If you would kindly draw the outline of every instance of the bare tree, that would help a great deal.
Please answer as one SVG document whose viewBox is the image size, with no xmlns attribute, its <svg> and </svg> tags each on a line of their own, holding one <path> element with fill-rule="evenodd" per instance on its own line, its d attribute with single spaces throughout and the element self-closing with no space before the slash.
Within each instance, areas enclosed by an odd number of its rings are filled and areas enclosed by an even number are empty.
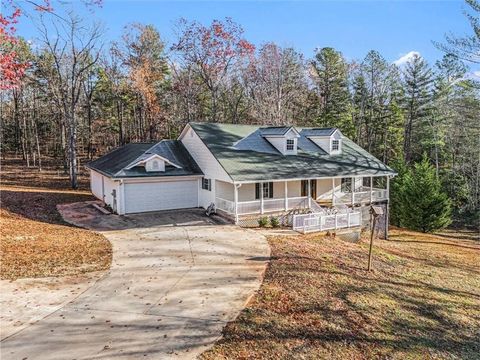
<svg viewBox="0 0 480 360">
<path fill-rule="evenodd" d="M 53 97 L 62 116 L 62 120 L 66 130 L 68 140 L 66 146 L 68 165 L 71 187 L 75 189 L 78 187 L 77 174 L 78 170 L 77 149 L 77 113 L 82 92 L 87 75 L 98 61 L 100 52 L 98 45 L 101 34 L 101 28 L 97 25 L 88 26 L 84 24 L 83 20 L 71 13 L 64 19 L 54 19 L 47 25 L 41 16 L 39 29 L 44 49 L 53 67 L 44 67 L 43 71 L 47 69 L 47 73 L 43 73 L 50 93 Z"/>
</svg>

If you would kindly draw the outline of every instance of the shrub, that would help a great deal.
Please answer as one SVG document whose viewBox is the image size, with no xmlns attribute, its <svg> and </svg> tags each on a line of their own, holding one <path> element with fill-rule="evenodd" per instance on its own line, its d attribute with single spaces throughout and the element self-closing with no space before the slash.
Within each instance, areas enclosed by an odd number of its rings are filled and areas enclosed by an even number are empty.
<svg viewBox="0 0 480 360">
<path fill-rule="evenodd" d="M 266 227 L 268 223 L 268 218 L 266 217 L 262 217 L 258 219 L 258 223 L 259 227 Z"/>
<path fill-rule="evenodd" d="M 270 225 L 274 228 L 276 228 L 280 226 L 280 222 L 278 218 L 279 217 L 273 217 L 273 215 L 270 219 Z"/>
<path fill-rule="evenodd" d="M 426 157 L 421 162 L 415 164 L 412 170 L 407 172 L 404 177 L 402 186 L 400 190 L 401 208 L 399 214 L 401 218 L 401 225 L 411 229 L 418 230 L 425 232 L 431 232 L 447 227 L 451 222 L 451 202 L 447 195 L 442 191 L 441 184 L 436 175 L 435 168 L 431 165 Z"/>
</svg>

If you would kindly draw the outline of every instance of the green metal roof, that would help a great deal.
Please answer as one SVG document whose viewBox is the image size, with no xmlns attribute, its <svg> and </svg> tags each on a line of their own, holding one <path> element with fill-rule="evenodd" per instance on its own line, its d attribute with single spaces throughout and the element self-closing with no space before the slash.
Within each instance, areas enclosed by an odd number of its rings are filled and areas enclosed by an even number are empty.
<svg viewBox="0 0 480 360">
<path fill-rule="evenodd" d="M 298 141 L 298 155 L 284 155 L 279 152 L 261 135 L 260 126 L 211 123 L 195 123 L 189 123 L 221 165 L 234 181 L 242 182 L 307 178 L 317 178 L 341 176 L 367 176 L 394 175 L 395 171 L 373 156 L 349 139 L 343 136 L 342 153 L 337 155 L 329 155 L 304 135 L 301 133 L 306 129 L 297 128 L 301 135 Z"/>
</svg>

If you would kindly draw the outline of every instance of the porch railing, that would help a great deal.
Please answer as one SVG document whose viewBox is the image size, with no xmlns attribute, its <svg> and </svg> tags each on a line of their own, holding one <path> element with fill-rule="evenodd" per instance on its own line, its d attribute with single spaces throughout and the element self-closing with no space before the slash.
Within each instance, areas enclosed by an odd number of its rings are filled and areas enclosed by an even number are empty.
<svg viewBox="0 0 480 360">
<path fill-rule="evenodd" d="M 371 201 L 377 201 L 388 200 L 388 190 L 386 189 L 373 188 L 373 191 L 361 189 L 361 191 L 356 191 L 352 193 L 342 193 L 341 195 L 336 193 L 335 198 L 335 204 L 350 204 L 353 202 L 355 204 L 367 203 Z"/>
<path fill-rule="evenodd" d="M 261 213 L 261 200 L 255 200 L 253 201 L 241 201 L 237 203 L 237 215 L 257 214 Z M 276 199 L 263 199 L 263 212 L 265 213 L 285 210 L 285 198 L 280 198 Z M 287 198 L 287 209 L 289 210 L 297 208 L 308 208 L 308 197 L 294 197 L 292 198 Z M 232 201 L 217 197 L 215 203 L 217 208 L 231 214 L 235 214 L 235 203 Z"/>
<path fill-rule="evenodd" d="M 305 233 L 309 232 L 331 230 L 360 226 L 361 224 L 361 212 L 357 211 L 350 211 L 345 213 L 329 214 L 321 213 L 301 214 L 293 216 L 293 230 Z"/>
</svg>

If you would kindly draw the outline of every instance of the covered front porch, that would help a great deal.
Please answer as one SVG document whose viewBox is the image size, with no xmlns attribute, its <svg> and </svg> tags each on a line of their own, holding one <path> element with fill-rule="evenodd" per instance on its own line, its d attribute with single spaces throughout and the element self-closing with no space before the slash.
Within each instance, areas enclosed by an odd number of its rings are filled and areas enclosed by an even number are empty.
<svg viewBox="0 0 480 360">
<path fill-rule="evenodd" d="M 264 214 L 279 212 L 287 212 L 294 209 L 317 209 L 321 206 L 332 207 L 340 205 L 357 205 L 387 200 L 389 195 L 389 176 L 364 176 L 362 177 L 341 177 L 313 179 L 274 181 L 265 181 L 253 183 L 246 183 L 234 184 L 216 180 L 215 188 L 215 204 L 218 209 L 236 218 L 241 215 Z"/>
</svg>

